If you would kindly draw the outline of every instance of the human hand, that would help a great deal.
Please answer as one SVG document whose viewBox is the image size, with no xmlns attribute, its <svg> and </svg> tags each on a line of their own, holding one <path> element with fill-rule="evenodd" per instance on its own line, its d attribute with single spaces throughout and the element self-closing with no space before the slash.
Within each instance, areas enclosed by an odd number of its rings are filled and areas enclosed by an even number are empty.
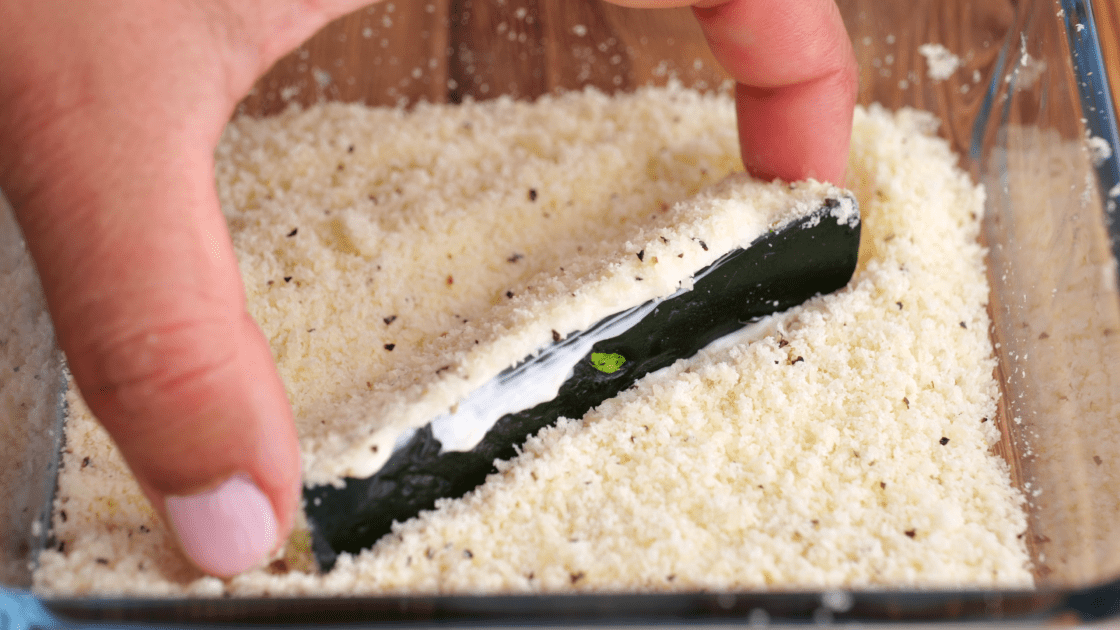
<svg viewBox="0 0 1120 630">
<path fill-rule="evenodd" d="M 779 178 L 789 181 L 811 178 L 843 185 L 858 85 L 858 65 L 835 0 L 608 0 L 623 6 L 653 8 L 691 6 L 718 61 L 737 82 L 736 93 L 738 124 L 743 161 L 748 171 L 761 179 Z"/>
<path fill-rule="evenodd" d="M 292 416 L 265 337 L 248 315 L 236 260 L 215 190 L 213 150 L 236 103 L 275 60 L 333 18 L 367 3 L 360 0 L 177 1 L 117 0 L 0 0 L 0 187 L 12 203 L 41 277 L 59 342 L 84 400 L 114 439 L 149 501 L 171 526 L 190 559 L 207 573 L 228 577 L 256 565 L 287 538 L 300 495 L 300 461 Z"/>
<path fill-rule="evenodd" d="M 369 2 L 361 0 L 313 0 L 153 2 L 142 0 L 36 1 L 0 0 L 0 187 L 12 203 L 41 276 L 60 345 L 85 401 L 115 440 L 147 498 L 172 527 L 189 559 L 207 573 L 227 577 L 256 565 L 287 538 L 300 495 L 298 444 L 290 411 L 266 341 L 247 312 L 237 265 L 213 186 L 213 152 L 234 105 L 271 64 L 329 20 Z M 718 58 L 739 83 L 737 93 L 744 161 L 755 175 L 792 180 L 810 176 L 838 182 L 843 179 L 855 89 L 855 61 L 832 1 L 722 0 L 693 7 Z M 673 6 L 694 4 L 684 0 L 616 0 L 634 6 Z"/>
</svg>

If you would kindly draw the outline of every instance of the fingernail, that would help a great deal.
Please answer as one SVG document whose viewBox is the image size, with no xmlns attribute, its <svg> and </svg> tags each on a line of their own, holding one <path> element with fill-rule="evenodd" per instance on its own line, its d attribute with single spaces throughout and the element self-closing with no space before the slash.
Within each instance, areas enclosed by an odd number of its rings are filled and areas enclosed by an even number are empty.
<svg viewBox="0 0 1120 630">
<path fill-rule="evenodd" d="M 275 547 L 277 535 L 277 520 L 269 500 L 246 475 L 237 474 L 209 491 L 189 496 L 170 496 L 165 499 L 165 508 L 183 550 L 197 566 L 208 573 L 223 577 L 232 576 L 258 565 Z"/>
</svg>

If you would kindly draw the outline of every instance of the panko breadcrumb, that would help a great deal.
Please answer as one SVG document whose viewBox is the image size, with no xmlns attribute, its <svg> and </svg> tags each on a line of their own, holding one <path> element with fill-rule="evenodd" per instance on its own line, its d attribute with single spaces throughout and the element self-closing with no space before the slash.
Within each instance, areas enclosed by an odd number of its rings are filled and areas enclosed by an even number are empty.
<svg viewBox="0 0 1120 630">
<path fill-rule="evenodd" d="M 1026 528 L 1022 497 L 992 446 L 999 438 L 983 249 L 977 242 L 984 195 L 961 169 L 928 114 L 872 108 L 857 110 L 848 177 L 864 214 L 860 265 L 849 287 L 769 319 L 764 334 L 728 341 L 654 374 L 586 415 L 544 430 L 475 491 L 404 523 L 369 551 L 342 556 L 332 572 L 320 575 L 295 565 L 298 553 L 227 581 L 200 576 L 182 559 L 105 436 L 74 394 L 54 523 L 58 548 L 43 553 L 34 586 L 42 594 L 230 595 L 239 596 L 826 588 L 1026 587 L 1033 583 L 1030 560 L 1020 535 Z M 508 100 L 397 110 L 334 104 L 231 124 L 217 153 L 219 191 L 239 255 L 251 311 L 268 336 L 294 407 L 305 449 L 330 444 L 326 423 L 367 393 L 405 388 L 404 375 L 449 332 L 485 318 L 579 256 L 608 256 L 630 234 L 662 226 L 666 209 L 740 168 L 731 97 L 668 87 L 610 97 L 588 90 L 525 104 Z"/>
</svg>

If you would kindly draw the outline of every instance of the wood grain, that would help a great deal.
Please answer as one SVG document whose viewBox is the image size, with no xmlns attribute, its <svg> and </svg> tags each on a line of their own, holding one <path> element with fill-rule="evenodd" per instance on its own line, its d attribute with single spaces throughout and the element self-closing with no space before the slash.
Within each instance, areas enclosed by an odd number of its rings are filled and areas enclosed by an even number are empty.
<svg viewBox="0 0 1120 630">
<path fill-rule="evenodd" d="M 458 102 L 466 97 L 484 99 L 506 94 L 522 99 L 591 85 L 606 91 L 627 90 L 648 83 L 662 83 L 675 76 L 687 85 L 713 89 L 728 77 L 716 63 L 687 9 L 631 10 L 596 0 L 427 0 L 423 2 L 382 2 L 337 20 L 276 64 L 238 108 L 239 113 L 268 116 L 292 102 L 306 105 L 323 100 L 357 101 L 373 105 L 401 105 L 419 101 Z M 920 0 L 902 3 L 873 0 L 838 0 L 861 63 L 860 102 L 897 107 L 906 105 L 934 111 L 950 124 L 941 131 L 960 150 L 966 148 L 973 120 L 1007 34 L 1014 27 L 1030 28 L 1032 3 L 1015 0 L 990 0 L 983 2 Z M 1113 0 L 1092 0 L 1116 103 L 1120 103 L 1120 5 Z M 963 67 L 945 81 L 929 81 L 918 45 L 938 42 L 962 57 Z M 1045 38 L 1053 29 L 1040 29 L 1037 55 L 1063 53 L 1060 42 Z M 1018 112 L 1023 119 L 1037 118 L 1041 112 Z M 1021 98 L 1017 107 L 1032 102 Z"/>
<path fill-rule="evenodd" d="M 1092 5 L 1095 20 L 1100 39 L 1107 72 L 1110 83 L 1113 104 L 1120 118 L 1120 4 L 1115 0 L 1093 0 Z"/>
<path fill-rule="evenodd" d="M 504 95 L 526 98 L 592 86 L 607 92 L 632 89 L 648 83 L 663 84 L 672 78 L 701 89 L 717 87 L 728 78 L 713 58 L 689 9 L 633 10 L 594 0 L 431 0 L 406 3 L 383 2 L 334 21 L 295 51 L 278 61 L 240 105 L 236 113 L 258 116 L 276 113 L 292 103 L 307 105 L 325 100 L 396 106 L 418 102 L 460 102 L 463 98 L 486 99 Z"/>
<path fill-rule="evenodd" d="M 298 48 L 278 61 L 259 81 L 238 107 L 237 114 L 264 116 L 281 111 L 292 102 L 305 106 L 321 101 L 364 102 L 371 105 L 398 105 L 424 100 L 442 103 L 445 98 L 448 75 L 448 50 L 450 35 L 448 17 L 450 0 L 426 0 L 422 2 L 395 3 L 383 2 L 358 11 L 334 21 Z"/>
<path fill-rule="evenodd" d="M 717 64 L 688 9 L 634 10 L 592 0 L 427 0 L 423 2 L 383 2 L 337 20 L 273 67 L 239 108 L 239 113 L 268 116 L 292 102 L 306 105 L 323 100 L 359 101 L 372 105 L 401 105 L 423 100 L 434 102 L 460 102 L 463 98 L 486 99 L 503 94 L 531 99 L 545 93 L 591 86 L 610 92 L 676 79 L 689 86 L 713 89 L 728 79 Z M 861 103 L 879 102 L 890 107 L 909 105 L 933 111 L 950 123 L 942 132 L 958 150 L 966 148 L 976 110 L 1005 35 L 1013 25 L 1016 1 L 1006 0 L 979 2 L 924 0 L 902 3 L 875 0 L 838 0 L 861 62 Z M 935 41 L 962 55 L 964 67 L 944 82 L 929 81 L 917 46 Z"/>
</svg>

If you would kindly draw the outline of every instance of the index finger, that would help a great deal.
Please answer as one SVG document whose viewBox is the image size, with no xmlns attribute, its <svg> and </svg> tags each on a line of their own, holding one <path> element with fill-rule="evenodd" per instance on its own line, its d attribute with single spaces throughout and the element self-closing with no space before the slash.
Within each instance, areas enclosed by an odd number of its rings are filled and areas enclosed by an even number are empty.
<svg viewBox="0 0 1120 630">
<path fill-rule="evenodd" d="M 754 176 L 766 179 L 779 178 L 789 181 L 811 178 L 843 184 L 858 84 L 856 59 L 842 19 L 834 0 L 608 0 L 620 5 L 645 8 L 692 7 L 716 58 L 735 80 L 739 131 L 744 165 Z"/>
</svg>

